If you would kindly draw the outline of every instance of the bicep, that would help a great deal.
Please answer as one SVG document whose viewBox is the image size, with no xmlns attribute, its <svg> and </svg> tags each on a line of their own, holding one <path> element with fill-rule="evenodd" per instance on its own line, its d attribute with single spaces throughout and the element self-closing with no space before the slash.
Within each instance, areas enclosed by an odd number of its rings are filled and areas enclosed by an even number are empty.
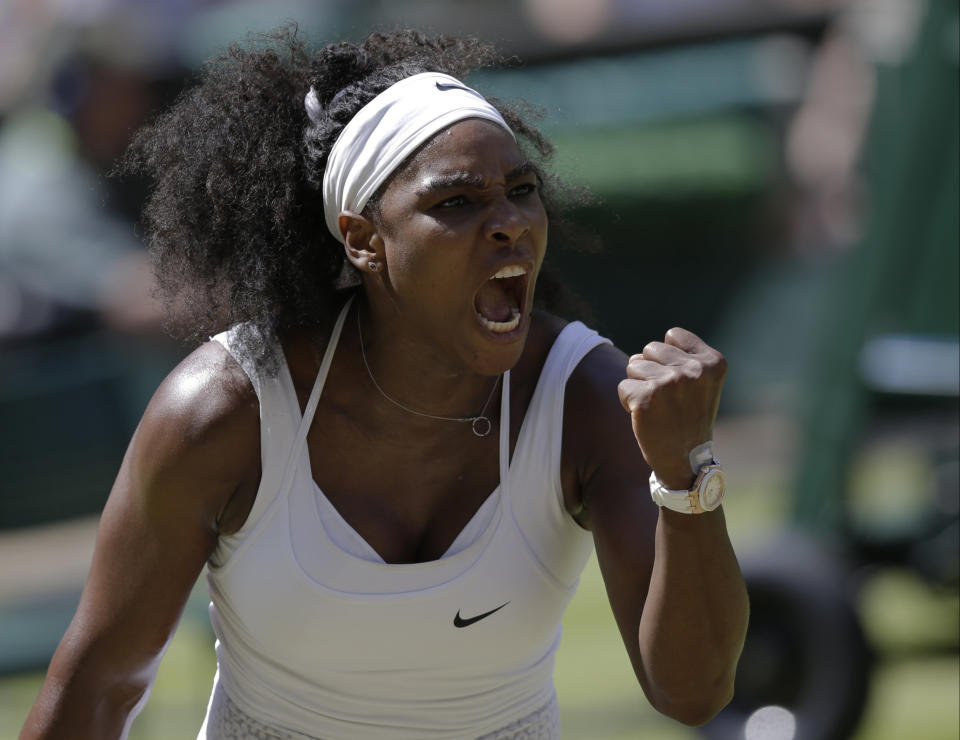
<svg viewBox="0 0 960 740">
<path fill-rule="evenodd" d="M 650 472 L 633 434 L 630 417 L 620 403 L 616 385 L 625 377 L 626 355 L 611 346 L 602 346 L 590 353 L 576 370 L 568 385 L 564 427 L 565 455 L 576 475 L 570 478 L 577 491 L 566 498 L 582 508 L 578 520 L 592 531 L 599 565 L 611 606 L 625 645 L 635 668 L 639 667 L 638 629 L 652 574 L 658 510 L 650 498 L 646 483 Z"/>
</svg>

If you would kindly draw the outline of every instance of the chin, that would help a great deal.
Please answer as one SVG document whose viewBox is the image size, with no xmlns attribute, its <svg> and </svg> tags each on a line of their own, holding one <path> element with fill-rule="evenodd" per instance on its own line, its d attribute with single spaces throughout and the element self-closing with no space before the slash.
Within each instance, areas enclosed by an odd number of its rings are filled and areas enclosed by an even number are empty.
<svg viewBox="0 0 960 740">
<path fill-rule="evenodd" d="M 471 366 L 480 374 L 491 376 L 499 375 L 513 368 L 519 361 L 522 356 L 530 326 L 531 312 L 523 315 L 515 328 L 505 331 L 492 330 L 477 318 L 475 335 L 480 340 L 473 346 Z"/>
</svg>

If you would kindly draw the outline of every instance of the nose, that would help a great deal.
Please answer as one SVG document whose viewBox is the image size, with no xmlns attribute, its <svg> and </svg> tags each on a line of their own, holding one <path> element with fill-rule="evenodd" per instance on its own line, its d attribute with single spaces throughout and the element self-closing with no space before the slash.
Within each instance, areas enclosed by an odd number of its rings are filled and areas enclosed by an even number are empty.
<svg viewBox="0 0 960 740">
<path fill-rule="evenodd" d="M 513 244 L 530 230 L 530 222 L 520 207 L 507 197 L 499 197 L 491 206 L 485 226 L 485 231 L 487 238 L 501 244 Z"/>
</svg>

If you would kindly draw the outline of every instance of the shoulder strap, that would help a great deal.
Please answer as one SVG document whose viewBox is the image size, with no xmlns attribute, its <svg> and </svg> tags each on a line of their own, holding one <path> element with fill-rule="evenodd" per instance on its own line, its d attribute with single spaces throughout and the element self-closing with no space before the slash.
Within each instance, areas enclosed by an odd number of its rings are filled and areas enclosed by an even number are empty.
<svg viewBox="0 0 960 740">
<path fill-rule="evenodd" d="M 500 423 L 499 458 L 500 484 L 503 485 L 507 479 L 510 463 L 510 369 L 504 372 L 502 380 Z"/>
<path fill-rule="evenodd" d="M 596 347 L 602 344 L 611 344 L 610 340 L 602 336 L 579 321 L 568 323 L 557 337 L 545 362 L 535 395 L 542 393 L 537 410 L 549 418 L 551 476 L 556 482 L 559 491 L 565 388 L 568 380 L 584 357 Z M 531 399 L 531 406 L 535 405 Z"/>
<path fill-rule="evenodd" d="M 544 363 L 533 395 L 527 408 L 514 456 L 519 468 L 537 467 L 545 480 L 553 481 L 559 492 L 561 445 L 562 441 L 564 397 L 566 383 L 581 360 L 595 347 L 610 341 L 578 321 L 569 323 L 557 336 Z"/>
<path fill-rule="evenodd" d="M 283 499 L 292 483 L 299 458 L 317 406 L 352 299 L 343 306 L 335 324 L 304 412 L 300 415 L 299 404 L 284 360 L 277 377 L 262 377 L 239 357 L 238 361 L 250 377 L 261 403 L 261 482 L 252 508 L 241 528 L 232 535 L 222 536 L 210 563 L 225 573 L 258 527 L 271 518 L 277 503 Z M 213 338 L 223 344 L 231 353 L 231 333 L 227 332 Z"/>
<path fill-rule="evenodd" d="M 293 443 L 291 447 L 279 492 L 282 496 L 289 486 L 296 460 L 303 446 L 319 401 L 321 393 L 325 383 L 345 321 L 354 297 L 352 295 L 344 305 L 336 321 L 326 348 L 310 395 L 307 402 Z"/>
<path fill-rule="evenodd" d="M 262 392 L 262 386 L 260 374 L 251 358 L 244 353 L 238 351 L 236 336 L 240 324 L 209 338 L 210 340 L 220 343 L 240 366 L 250 381 L 258 398 L 261 398 Z"/>
<path fill-rule="evenodd" d="M 561 331 L 550 350 L 526 413 L 510 470 L 510 505 L 516 522 L 528 547 L 548 574 L 563 588 L 569 588 L 575 583 L 591 551 L 593 538 L 576 523 L 566 510 L 563 498 L 561 476 L 565 389 L 568 379 L 585 356 L 594 348 L 610 341 L 578 322 L 571 322 Z"/>
</svg>

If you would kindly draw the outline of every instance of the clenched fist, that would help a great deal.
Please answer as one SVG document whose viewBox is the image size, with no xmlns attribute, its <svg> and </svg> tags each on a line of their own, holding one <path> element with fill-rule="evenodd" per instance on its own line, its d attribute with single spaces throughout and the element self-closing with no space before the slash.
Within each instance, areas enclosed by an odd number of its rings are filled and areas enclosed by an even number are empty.
<svg viewBox="0 0 960 740">
<path fill-rule="evenodd" d="M 673 328 L 666 333 L 664 342 L 651 342 L 644 347 L 642 353 L 631 356 L 626 369 L 627 378 L 619 383 L 618 390 L 621 403 L 631 416 L 634 433 L 646 461 L 668 487 L 676 490 L 689 488 L 694 479 L 688 457 L 689 452 L 698 445 L 711 439 L 722 387 L 726 373 L 726 362 L 723 356 L 692 333 L 680 328 Z"/>
</svg>

